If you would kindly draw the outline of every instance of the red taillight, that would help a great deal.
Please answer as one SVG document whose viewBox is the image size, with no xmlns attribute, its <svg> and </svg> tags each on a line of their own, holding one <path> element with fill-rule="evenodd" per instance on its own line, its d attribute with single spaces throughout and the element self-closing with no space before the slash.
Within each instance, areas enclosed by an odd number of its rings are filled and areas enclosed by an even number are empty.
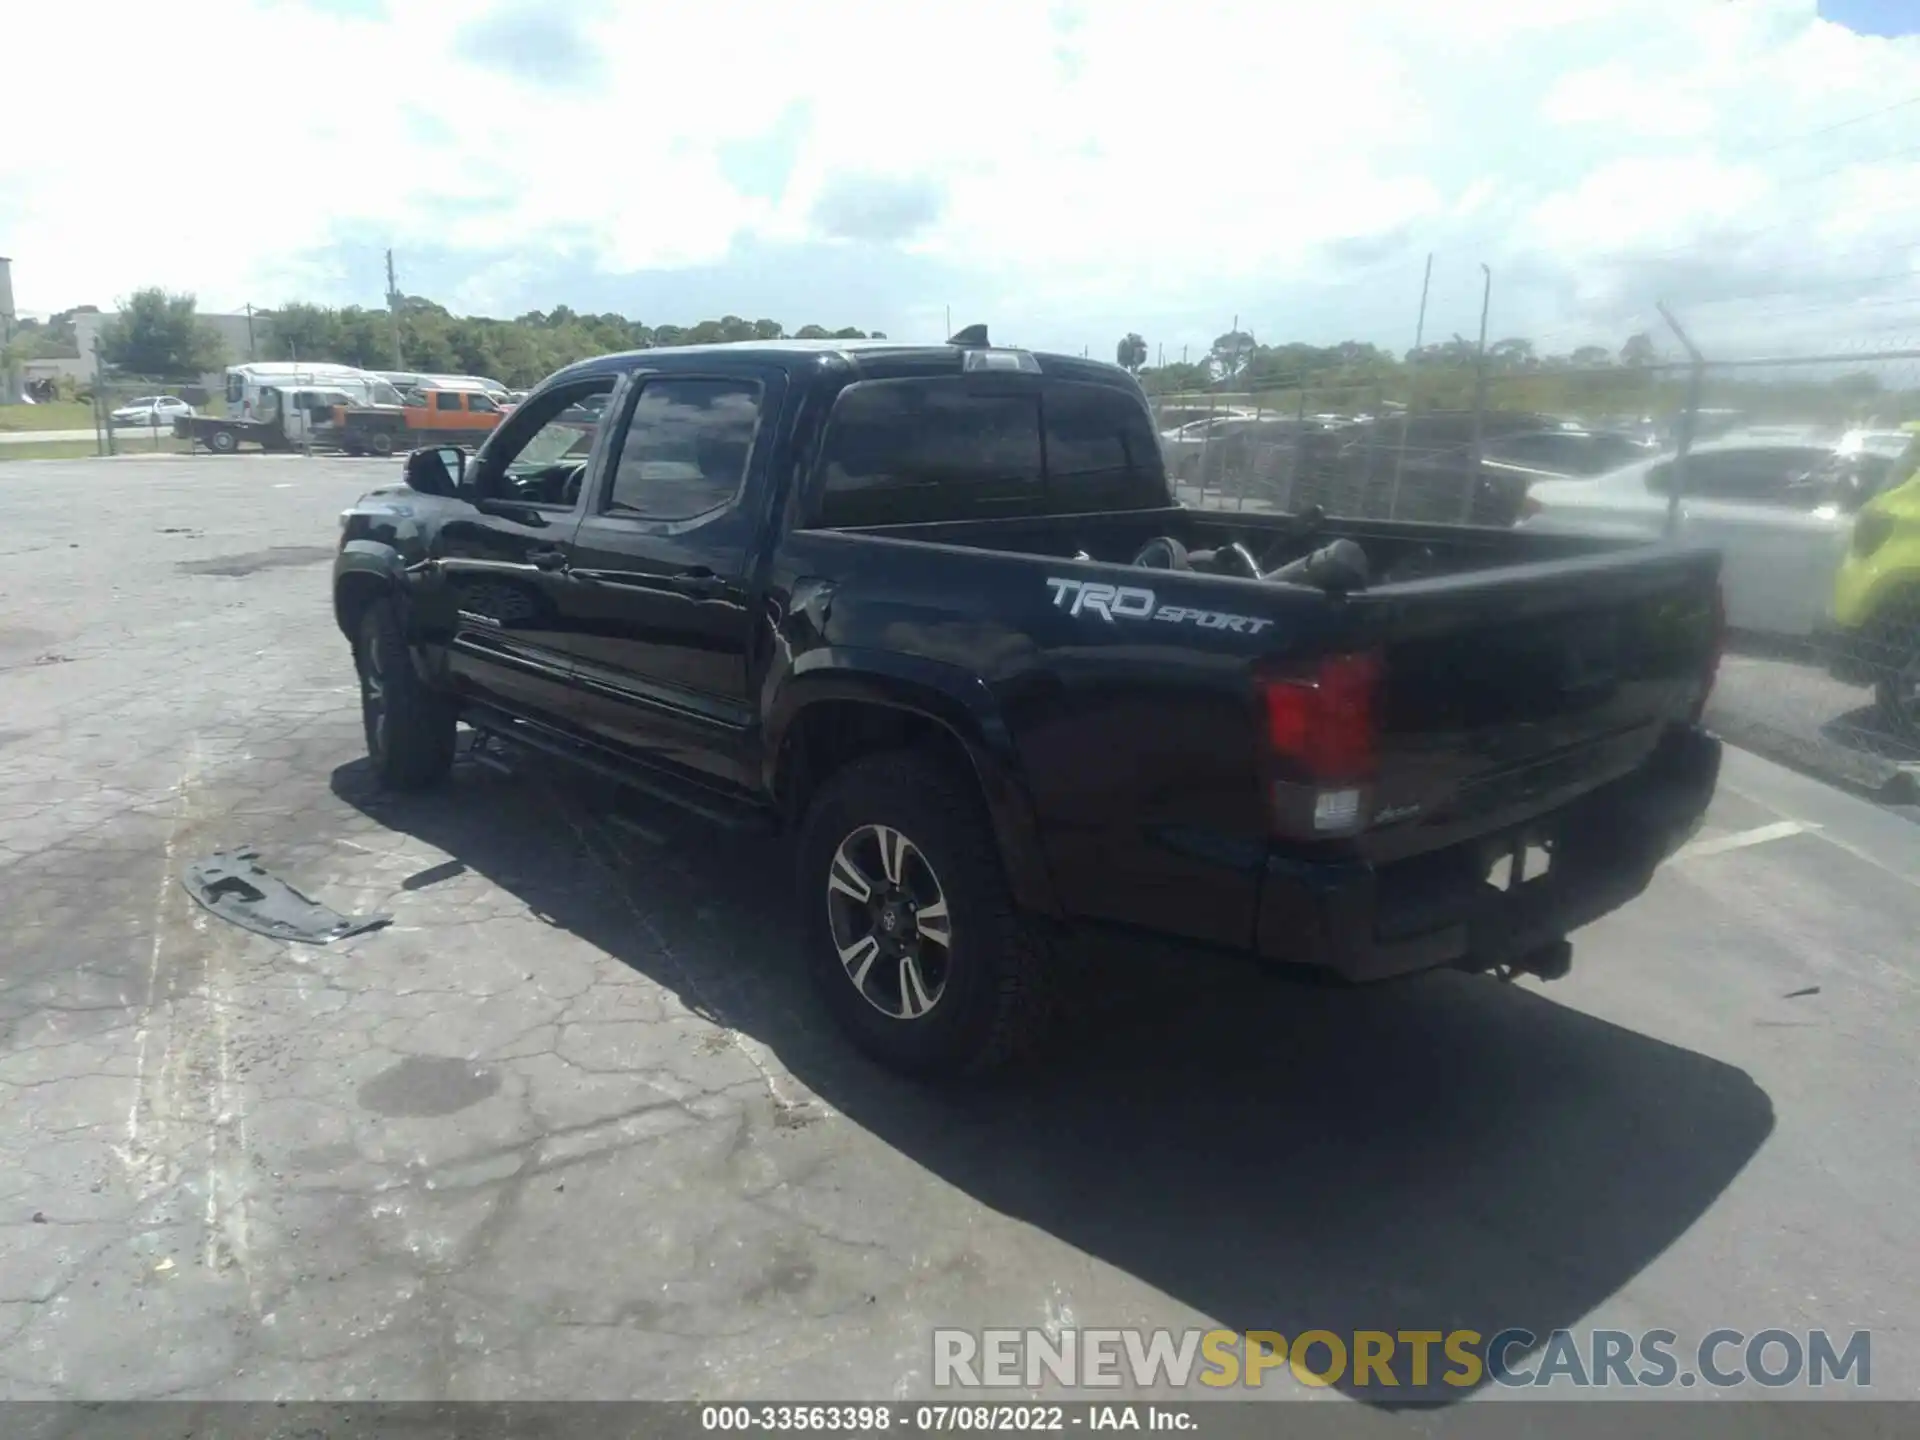
<svg viewBox="0 0 1920 1440">
<path fill-rule="evenodd" d="M 1351 782 L 1370 778 L 1377 762 L 1376 700 L 1381 667 L 1376 654 L 1340 655 L 1323 660 L 1307 674 L 1266 676 L 1261 682 L 1268 742 L 1276 757 L 1300 767 L 1306 779 L 1319 782 Z"/>
</svg>

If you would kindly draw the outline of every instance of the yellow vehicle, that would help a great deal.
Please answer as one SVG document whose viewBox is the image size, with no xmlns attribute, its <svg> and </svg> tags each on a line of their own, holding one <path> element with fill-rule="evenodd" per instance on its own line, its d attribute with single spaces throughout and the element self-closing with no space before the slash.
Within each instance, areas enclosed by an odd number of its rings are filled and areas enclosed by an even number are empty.
<svg viewBox="0 0 1920 1440">
<path fill-rule="evenodd" d="M 1830 625 L 1822 637 L 1830 671 L 1843 682 L 1873 685 L 1877 708 L 1888 727 L 1905 739 L 1920 739 L 1920 421 L 1901 427 L 1914 437 L 1878 495 L 1860 507 L 1848 550 L 1837 574 Z"/>
</svg>

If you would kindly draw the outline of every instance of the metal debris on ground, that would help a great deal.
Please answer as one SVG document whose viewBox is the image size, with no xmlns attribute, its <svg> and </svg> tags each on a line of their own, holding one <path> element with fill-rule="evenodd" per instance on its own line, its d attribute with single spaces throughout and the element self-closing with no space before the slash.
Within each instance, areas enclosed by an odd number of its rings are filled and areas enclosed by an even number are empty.
<svg viewBox="0 0 1920 1440">
<path fill-rule="evenodd" d="M 305 943 L 323 944 L 382 927 L 392 921 L 389 915 L 345 916 L 309 898 L 259 865 L 257 851 L 249 850 L 216 853 L 186 867 L 181 884 L 201 905 L 225 921 L 270 938 Z"/>
</svg>

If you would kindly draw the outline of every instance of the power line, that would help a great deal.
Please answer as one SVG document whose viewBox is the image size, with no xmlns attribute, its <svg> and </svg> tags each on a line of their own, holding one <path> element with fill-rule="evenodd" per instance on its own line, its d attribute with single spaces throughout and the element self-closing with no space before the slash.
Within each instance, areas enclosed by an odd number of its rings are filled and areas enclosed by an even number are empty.
<svg viewBox="0 0 1920 1440">
<path fill-rule="evenodd" d="M 1690 308 L 1736 303 L 1779 296 L 1794 296 L 1817 293 L 1854 286 L 1920 279 L 1920 271 L 1908 269 L 1872 275 L 1790 285 L 1768 290 L 1748 291 L 1736 294 L 1694 299 L 1686 302 Z"/>
<path fill-rule="evenodd" d="M 1920 105 L 1920 93 L 1888 105 L 1809 131 L 1777 141 L 1759 150 L 1749 152 L 1750 156 L 1770 154 L 1827 134 L 1900 110 Z"/>
</svg>

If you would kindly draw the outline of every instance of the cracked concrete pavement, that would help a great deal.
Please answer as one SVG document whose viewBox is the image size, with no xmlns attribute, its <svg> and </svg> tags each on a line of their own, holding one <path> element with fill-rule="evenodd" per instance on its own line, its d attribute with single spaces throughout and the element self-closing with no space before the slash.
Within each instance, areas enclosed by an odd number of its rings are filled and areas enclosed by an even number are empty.
<svg viewBox="0 0 1920 1440">
<path fill-rule="evenodd" d="M 1802 831 L 1678 859 L 1640 902 L 1580 936 L 1574 976 L 1550 987 L 1442 975 L 1362 993 L 1298 988 L 1211 958 L 1144 945 L 1104 950 L 1077 1023 L 1041 1071 L 963 1093 L 905 1085 L 853 1057 L 816 1011 L 797 973 L 782 851 L 564 777 L 462 768 L 447 791 L 413 799 L 379 795 L 365 775 L 349 659 L 326 602 L 334 514 L 394 464 L 263 456 L 139 466 L 67 461 L 0 480 L 0 1398 L 903 1398 L 929 1395 L 933 1326 L 1208 1325 L 1244 1328 L 1668 1327 L 1693 1340 L 1716 1326 L 1873 1328 L 1875 1394 L 1916 1397 L 1914 934 L 1920 931 L 1920 831 L 1814 782 L 1734 754 L 1705 839 L 1798 822 Z M 328 947 L 286 946 L 222 924 L 177 884 L 183 864 L 237 845 L 335 909 L 391 911 L 391 927 Z"/>
</svg>

